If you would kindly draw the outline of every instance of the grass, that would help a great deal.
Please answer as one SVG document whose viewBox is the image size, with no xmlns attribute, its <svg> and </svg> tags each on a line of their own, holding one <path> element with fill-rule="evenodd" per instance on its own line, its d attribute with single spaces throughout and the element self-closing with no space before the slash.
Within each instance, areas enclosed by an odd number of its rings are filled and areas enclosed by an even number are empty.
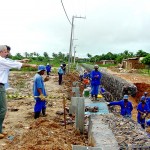
<svg viewBox="0 0 150 150">
<path fill-rule="evenodd" d="M 146 74 L 150 76 L 150 69 L 139 69 L 139 71 L 138 69 L 139 73 L 144 74 Z"/>
</svg>

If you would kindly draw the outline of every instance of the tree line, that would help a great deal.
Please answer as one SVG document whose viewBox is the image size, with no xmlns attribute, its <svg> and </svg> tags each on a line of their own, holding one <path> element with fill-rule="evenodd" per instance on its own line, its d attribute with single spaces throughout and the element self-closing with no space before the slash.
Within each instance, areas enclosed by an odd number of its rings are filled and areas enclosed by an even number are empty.
<svg viewBox="0 0 150 150">
<path fill-rule="evenodd" d="M 134 53 L 127 50 L 124 51 L 124 52 L 117 54 L 110 52 L 109 52 L 105 54 L 92 56 L 91 54 L 87 53 L 87 55 L 88 59 L 84 59 L 84 61 L 95 62 L 97 62 L 103 60 L 114 60 L 116 64 L 121 63 L 123 59 L 126 59 L 136 57 L 144 57 L 144 60 L 143 58 L 142 63 L 147 64 L 145 65 L 150 65 L 150 53 L 148 53 L 142 50 L 138 50 L 138 52 L 134 54 Z M 17 54 L 13 56 L 11 55 L 10 57 L 15 60 L 20 60 L 26 58 L 30 59 L 31 61 L 46 62 L 50 62 L 50 61 L 55 64 L 56 63 L 60 63 L 64 61 L 67 62 L 69 57 L 70 56 L 62 53 L 63 52 L 56 53 L 52 53 L 52 57 L 50 58 L 49 54 L 47 52 L 43 52 L 43 56 L 35 52 L 30 53 L 26 52 L 22 56 L 21 53 L 15 53 Z M 78 62 L 78 59 L 75 61 Z M 73 55 L 72 58 L 73 60 Z"/>
<path fill-rule="evenodd" d="M 123 53 L 115 54 L 114 54 L 111 52 L 109 52 L 105 54 L 92 56 L 92 55 L 88 53 L 87 56 L 89 58 L 90 62 L 95 62 L 103 60 L 114 60 L 116 64 L 121 63 L 123 59 L 126 59 L 136 57 L 144 57 L 144 60 L 143 58 L 142 63 L 147 64 L 145 65 L 150 65 L 150 53 L 148 53 L 142 50 L 138 50 L 138 51 L 135 55 L 134 53 L 127 50 L 126 49 Z"/>
</svg>

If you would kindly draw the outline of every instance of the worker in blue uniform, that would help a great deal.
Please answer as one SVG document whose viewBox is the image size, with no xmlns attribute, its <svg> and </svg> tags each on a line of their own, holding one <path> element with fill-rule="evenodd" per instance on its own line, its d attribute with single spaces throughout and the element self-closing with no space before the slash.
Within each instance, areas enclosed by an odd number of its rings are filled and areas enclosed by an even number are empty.
<svg viewBox="0 0 150 150">
<path fill-rule="evenodd" d="M 99 91 L 99 87 L 101 83 L 101 80 L 100 82 L 102 75 L 100 71 L 98 71 L 99 66 L 98 65 L 94 65 L 94 70 L 92 71 L 90 75 L 91 81 L 91 93 L 92 101 L 95 95 L 95 100 L 97 100 L 97 96 Z"/>
<path fill-rule="evenodd" d="M 132 114 L 131 113 L 133 109 L 132 103 L 128 100 L 128 95 L 124 95 L 123 100 L 112 102 L 109 103 L 108 106 L 119 105 L 121 108 L 120 114 L 124 117 L 127 118 L 131 118 Z"/>
<path fill-rule="evenodd" d="M 48 62 L 46 66 L 47 75 L 49 76 L 51 71 L 51 66 Z"/>
<path fill-rule="evenodd" d="M 146 103 L 145 96 L 142 96 L 141 98 L 141 102 L 138 104 L 137 109 L 138 112 L 137 117 L 137 121 L 140 125 L 141 123 L 141 126 L 144 130 L 145 128 L 145 119 L 148 114 L 149 110 L 148 105 Z"/>
<path fill-rule="evenodd" d="M 44 82 L 49 80 L 49 78 L 47 77 L 43 80 L 42 74 L 43 76 L 46 70 L 46 67 L 43 65 L 39 65 L 38 68 L 38 70 L 34 77 L 33 92 L 34 98 L 36 102 L 34 108 L 34 116 L 35 120 L 37 118 L 39 118 L 41 112 L 41 110 L 44 117 L 46 114 L 46 102 L 45 98 L 46 94 L 44 83 Z"/>
<path fill-rule="evenodd" d="M 148 92 L 144 92 L 143 96 L 145 96 L 145 99 L 147 104 L 149 108 L 149 113 L 150 111 L 150 97 L 148 96 Z"/>
</svg>

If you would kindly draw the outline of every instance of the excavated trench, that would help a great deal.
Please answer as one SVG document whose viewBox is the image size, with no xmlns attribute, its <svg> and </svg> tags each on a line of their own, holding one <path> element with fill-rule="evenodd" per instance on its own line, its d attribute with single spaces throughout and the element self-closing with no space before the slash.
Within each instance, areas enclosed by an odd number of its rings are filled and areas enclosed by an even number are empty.
<svg viewBox="0 0 150 150">
<path fill-rule="evenodd" d="M 122 118 L 119 114 L 120 108 L 116 107 L 116 108 L 112 110 L 113 115 L 101 115 L 99 119 L 101 118 L 101 122 L 98 123 L 101 124 L 108 124 L 114 135 L 117 140 L 119 147 L 119 149 L 150 149 L 149 129 L 148 126 L 146 130 L 141 129 L 140 125 L 136 123 L 136 117 L 137 113 L 136 108 L 139 101 L 139 99 L 143 94 L 145 91 L 150 92 L 150 85 L 145 83 L 132 83 L 121 78 L 113 75 L 109 73 L 107 73 L 107 70 L 101 69 L 102 77 L 101 81 L 102 85 L 107 91 L 107 95 L 105 98 L 106 101 L 116 101 L 121 100 L 124 94 L 129 94 L 130 96 L 130 100 L 132 101 L 134 109 L 133 112 L 133 116 L 131 120 L 127 120 Z M 82 64 L 82 66 L 77 66 L 77 70 L 80 71 L 86 70 L 90 72 L 92 69 L 93 71 L 93 66 L 88 65 L 86 64 Z M 107 133 L 107 129 L 106 132 L 104 133 Z M 95 119 L 98 120 L 98 118 Z"/>
</svg>

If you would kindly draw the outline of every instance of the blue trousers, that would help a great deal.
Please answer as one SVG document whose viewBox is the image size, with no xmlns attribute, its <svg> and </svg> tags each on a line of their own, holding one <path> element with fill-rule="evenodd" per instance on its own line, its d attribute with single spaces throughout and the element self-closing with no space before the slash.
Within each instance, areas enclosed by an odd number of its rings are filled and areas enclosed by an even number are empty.
<svg viewBox="0 0 150 150">
<path fill-rule="evenodd" d="M 43 110 L 41 109 L 46 109 L 46 101 L 43 101 L 38 98 L 37 100 L 36 98 L 36 102 L 34 108 L 34 112 L 41 112 Z"/>
<path fill-rule="evenodd" d="M 98 95 L 98 93 L 99 85 L 92 85 L 91 88 L 91 95 Z"/>
</svg>

